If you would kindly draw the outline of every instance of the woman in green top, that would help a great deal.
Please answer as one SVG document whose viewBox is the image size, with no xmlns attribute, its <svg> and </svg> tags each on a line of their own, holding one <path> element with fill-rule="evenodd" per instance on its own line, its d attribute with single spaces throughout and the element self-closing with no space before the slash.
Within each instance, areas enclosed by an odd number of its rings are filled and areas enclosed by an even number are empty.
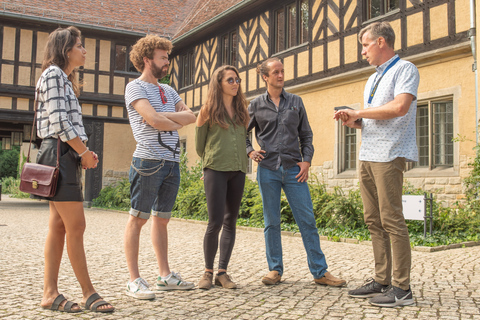
<svg viewBox="0 0 480 320">
<path fill-rule="evenodd" d="M 222 235 L 220 241 L 220 251 L 218 271 L 215 280 L 215 285 L 233 289 L 237 287 L 226 272 L 235 241 L 236 223 L 243 192 L 248 159 L 246 153 L 246 130 L 249 120 L 247 108 L 247 102 L 240 86 L 241 80 L 235 67 L 226 65 L 216 69 L 211 78 L 207 99 L 198 116 L 196 130 L 196 150 L 202 161 L 204 169 L 204 185 L 206 196 L 209 219 L 204 241 L 205 272 L 198 285 L 200 289 L 210 289 L 213 282 L 213 264 L 219 243 L 218 238 L 219 233 L 223 226 Z"/>
</svg>

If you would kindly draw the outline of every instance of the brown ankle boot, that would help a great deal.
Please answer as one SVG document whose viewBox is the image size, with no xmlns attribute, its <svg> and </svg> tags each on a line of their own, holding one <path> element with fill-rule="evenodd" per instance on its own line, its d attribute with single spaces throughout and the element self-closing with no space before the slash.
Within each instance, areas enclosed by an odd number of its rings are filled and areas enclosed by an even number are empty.
<svg viewBox="0 0 480 320">
<path fill-rule="evenodd" d="M 225 273 L 219 276 L 218 273 L 215 278 L 215 285 L 220 286 L 224 287 L 222 288 L 232 289 L 236 289 L 237 287 L 237 285 L 231 280 L 230 276 Z"/>
<path fill-rule="evenodd" d="M 198 288 L 201 289 L 208 290 L 212 287 L 213 283 L 213 274 L 209 272 L 205 272 L 202 277 L 198 284 Z"/>
</svg>

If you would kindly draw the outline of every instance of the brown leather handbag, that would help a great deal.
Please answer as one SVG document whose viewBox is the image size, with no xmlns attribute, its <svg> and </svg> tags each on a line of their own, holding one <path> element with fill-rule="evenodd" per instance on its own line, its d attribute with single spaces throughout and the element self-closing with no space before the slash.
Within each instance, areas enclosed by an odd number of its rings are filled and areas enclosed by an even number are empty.
<svg viewBox="0 0 480 320">
<path fill-rule="evenodd" d="M 35 101 L 35 111 L 29 147 L 28 151 L 27 160 L 22 169 L 20 180 L 20 185 L 19 187 L 20 191 L 47 198 L 55 196 L 59 175 L 59 163 L 60 143 L 60 139 L 58 139 L 57 148 L 57 158 L 56 167 L 35 163 L 30 163 L 30 151 L 36 123 L 36 115 L 38 104 L 37 98 Z M 38 88 L 37 90 L 37 97 L 38 95 Z"/>
</svg>

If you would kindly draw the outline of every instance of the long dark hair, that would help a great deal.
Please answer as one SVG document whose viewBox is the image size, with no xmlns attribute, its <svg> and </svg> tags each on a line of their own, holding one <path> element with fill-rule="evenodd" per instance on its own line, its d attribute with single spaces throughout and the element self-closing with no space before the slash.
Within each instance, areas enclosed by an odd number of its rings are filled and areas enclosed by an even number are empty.
<svg viewBox="0 0 480 320">
<path fill-rule="evenodd" d="M 228 65 L 224 65 L 215 70 L 211 77 L 207 98 L 205 105 L 202 107 L 200 112 L 205 120 L 210 125 L 216 123 L 221 127 L 225 129 L 229 127 L 225 119 L 225 107 L 223 103 L 223 98 L 222 81 L 226 70 L 233 70 L 239 78 L 239 73 L 235 67 Z M 237 95 L 233 97 L 233 107 L 236 117 L 235 124 L 240 125 L 247 126 L 249 121 L 249 115 L 247 109 L 247 102 L 244 94 L 239 84 Z"/>
<path fill-rule="evenodd" d="M 49 36 L 46 44 L 43 62 L 42 63 L 42 72 L 53 64 L 64 70 L 68 67 L 68 62 L 67 53 L 75 46 L 77 39 L 81 37 L 81 31 L 75 27 L 71 26 L 67 28 L 59 28 L 52 32 Z M 76 74 L 77 70 L 74 69 L 69 75 L 68 78 L 71 82 L 75 93 L 78 97 L 80 93 L 80 84 L 77 79 Z"/>
</svg>

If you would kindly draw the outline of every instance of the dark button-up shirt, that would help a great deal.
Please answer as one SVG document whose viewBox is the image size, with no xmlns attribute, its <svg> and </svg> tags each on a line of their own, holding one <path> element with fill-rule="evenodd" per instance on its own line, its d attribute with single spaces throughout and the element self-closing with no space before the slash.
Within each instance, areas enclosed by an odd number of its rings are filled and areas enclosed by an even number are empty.
<svg viewBox="0 0 480 320">
<path fill-rule="evenodd" d="M 283 90 L 280 97 L 280 101 L 278 109 L 270 98 L 267 92 L 251 101 L 248 108 L 250 117 L 250 121 L 247 131 L 251 131 L 254 127 L 257 141 L 262 150 L 266 151 L 265 158 L 261 161 L 259 165 L 270 170 L 277 170 L 281 164 L 286 169 L 293 167 L 296 163 L 304 161 L 311 162 L 313 156 L 314 150 L 312 143 L 313 139 L 313 134 L 309 124 L 305 108 L 302 99 L 298 96 L 287 92 Z M 247 137 L 247 154 L 254 150 L 250 141 Z"/>
</svg>

